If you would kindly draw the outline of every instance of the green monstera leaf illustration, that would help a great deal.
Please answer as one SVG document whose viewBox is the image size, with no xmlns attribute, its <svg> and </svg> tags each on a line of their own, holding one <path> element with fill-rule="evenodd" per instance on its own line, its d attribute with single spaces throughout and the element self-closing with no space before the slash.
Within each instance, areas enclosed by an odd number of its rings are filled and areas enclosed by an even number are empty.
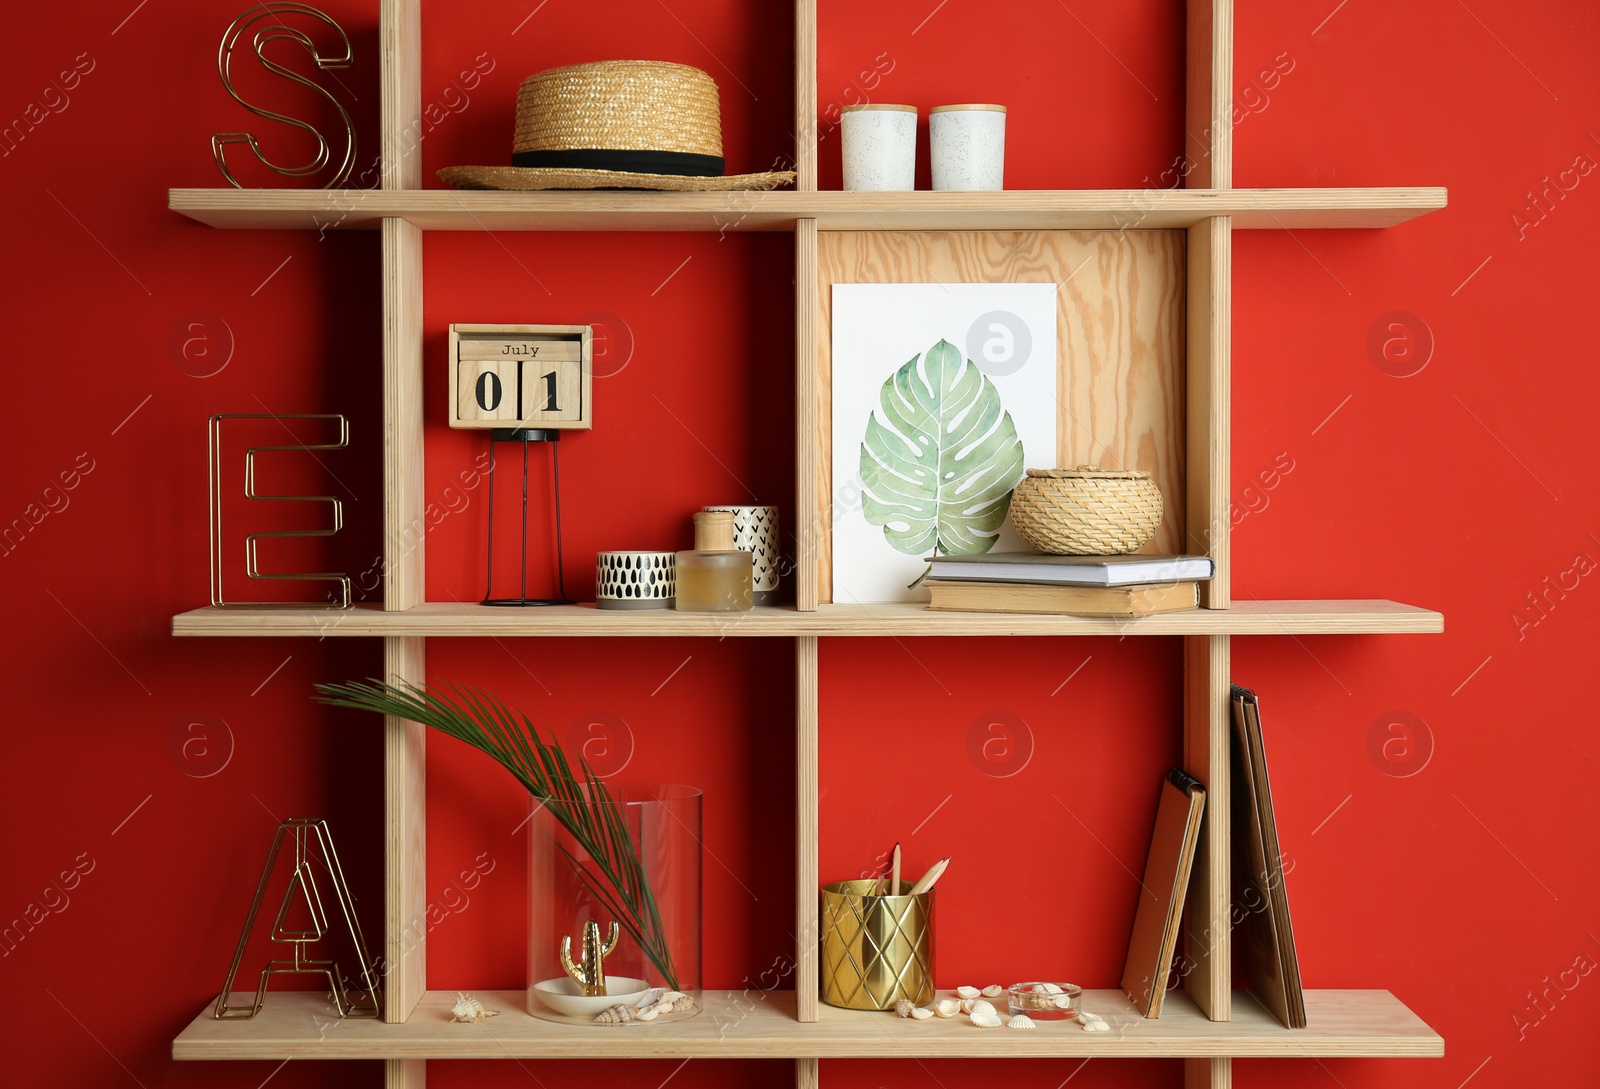
<svg viewBox="0 0 1600 1089">
<path fill-rule="evenodd" d="M 1023 475 L 1023 446 L 993 382 L 951 344 L 942 339 L 921 357 L 914 357 L 881 386 L 879 409 L 870 416 L 860 454 L 864 515 L 870 524 L 882 527 L 888 543 L 903 554 L 918 555 L 934 550 L 947 554 L 976 554 L 990 550 L 1008 510 L 1012 490 Z"/>
</svg>

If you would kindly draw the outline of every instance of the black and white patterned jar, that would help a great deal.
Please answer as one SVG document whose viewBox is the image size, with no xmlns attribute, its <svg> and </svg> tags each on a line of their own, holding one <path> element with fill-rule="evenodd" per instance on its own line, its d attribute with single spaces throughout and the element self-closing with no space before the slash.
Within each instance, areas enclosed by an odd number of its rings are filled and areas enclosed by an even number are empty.
<svg viewBox="0 0 1600 1089">
<path fill-rule="evenodd" d="M 776 506 L 704 506 L 704 511 L 733 513 L 734 523 L 734 548 L 752 553 L 752 601 L 755 606 L 777 605 L 780 557 L 779 546 L 779 512 Z"/>
<path fill-rule="evenodd" d="M 669 609 L 673 607 L 676 590 L 676 560 L 674 551 L 604 551 L 597 554 L 596 581 L 596 608 L 623 610 Z"/>
</svg>

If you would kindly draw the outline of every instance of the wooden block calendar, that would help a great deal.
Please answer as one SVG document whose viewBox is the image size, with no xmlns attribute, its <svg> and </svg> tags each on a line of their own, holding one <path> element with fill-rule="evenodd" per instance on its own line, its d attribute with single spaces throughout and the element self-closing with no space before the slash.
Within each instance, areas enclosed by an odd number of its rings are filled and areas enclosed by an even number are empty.
<svg viewBox="0 0 1600 1089">
<path fill-rule="evenodd" d="M 592 428 L 592 331 L 588 325 L 506 325 L 452 324 L 449 329 L 450 399 L 449 425 L 458 428 L 531 428 L 586 429 Z"/>
</svg>

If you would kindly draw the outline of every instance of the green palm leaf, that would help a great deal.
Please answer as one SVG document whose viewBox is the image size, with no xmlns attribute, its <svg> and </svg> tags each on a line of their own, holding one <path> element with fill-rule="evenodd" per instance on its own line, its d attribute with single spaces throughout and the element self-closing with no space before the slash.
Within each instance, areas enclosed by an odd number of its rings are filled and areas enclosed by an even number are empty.
<svg viewBox="0 0 1600 1089">
<path fill-rule="evenodd" d="M 881 386 L 878 410 L 870 416 L 860 455 L 860 472 L 864 487 L 863 512 L 870 524 L 882 527 L 888 543 L 900 552 L 916 556 L 931 550 L 948 554 L 980 554 L 992 548 L 1009 507 L 1012 490 L 1023 475 L 1023 445 L 992 381 L 948 342 L 942 339 L 921 357 L 914 357 Z"/>
<path fill-rule="evenodd" d="M 541 799 L 555 820 L 565 828 L 588 857 L 587 864 L 558 844 L 580 881 L 630 937 L 673 989 L 679 989 L 665 930 L 641 859 L 628 835 L 624 809 L 584 760 L 581 779 L 573 772 L 560 745 L 552 738 L 547 744 L 526 714 L 512 712 L 494 695 L 454 684 L 444 689 L 375 681 L 316 686 L 320 703 L 398 717 L 431 727 L 480 749 L 505 767 L 533 796 Z"/>
</svg>

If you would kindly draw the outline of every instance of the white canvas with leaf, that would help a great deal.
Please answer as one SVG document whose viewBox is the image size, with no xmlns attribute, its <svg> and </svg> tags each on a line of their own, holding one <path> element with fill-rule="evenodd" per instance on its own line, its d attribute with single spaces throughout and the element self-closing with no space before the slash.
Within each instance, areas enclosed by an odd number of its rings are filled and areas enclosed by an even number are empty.
<svg viewBox="0 0 1600 1089">
<path fill-rule="evenodd" d="M 1027 548 L 1006 521 L 1010 492 L 1028 467 L 1054 467 L 1056 446 L 1056 284 L 835 284 L 832 289 L 832 560 L 835 603 L 924 600 L 927 593 L 911 586 L 927 568 L 923 558 L 933 553 L 967 554 Z"/>
</svg>

